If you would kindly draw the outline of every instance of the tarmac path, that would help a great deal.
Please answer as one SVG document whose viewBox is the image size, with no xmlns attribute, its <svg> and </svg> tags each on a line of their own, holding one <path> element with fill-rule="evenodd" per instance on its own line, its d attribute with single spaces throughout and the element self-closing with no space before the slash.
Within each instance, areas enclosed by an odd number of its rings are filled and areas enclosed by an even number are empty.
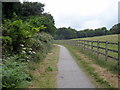
<svg viewBox="0 0 120 90">
<path fill-rule="evenodd" d="M 90 80 L 82 70 L 77 64 L 76 62 L 70 54 L 69 52 L 64 46 L 58 45 L 60 48 L 60 52 L 58 65 L 58 69 L 57 84 L 57 88 L 95 88 L 95 87 L 91 82 Z"/>
</svg>

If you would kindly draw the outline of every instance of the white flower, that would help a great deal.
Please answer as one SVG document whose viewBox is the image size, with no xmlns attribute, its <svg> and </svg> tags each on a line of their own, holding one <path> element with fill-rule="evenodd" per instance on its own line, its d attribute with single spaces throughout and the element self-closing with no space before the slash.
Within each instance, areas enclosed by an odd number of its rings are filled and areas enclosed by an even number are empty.
<svg viewBox="0 0 120 90">
<path fill-rule="evenodd" d="M 35 54 L 37 53 L 33 51 L 32 53 Z"/>
<path fill-rule="evenodd" d="M 24 50 L 26 50 L 26 48 L 21 48 Z"/>
<path fill-rule="evenodd" d="M 28 48 L 31 50 L 32 50 L 32 48 Z"/>
<path fill-rule="evenodd" d="M 30 57 L 25 57 L 28 59 Z"/>
<path fill-rule="evenodd" d="M 25 45 L 21 44 L 19 45 L 23 47 Z"/>
<path fill-rule="evenodd" d="M 27 52 L 23 51 L 21 52 L 25 54 Z"/>
<path fill-rule="evenodd" d="M 27 60 L 28 63 L 30 60 Z"/>
<path fill-rule="evenodd" d="M 30 53 L 31 53 L 31 51 L 27 51 Z"/>
</svg>

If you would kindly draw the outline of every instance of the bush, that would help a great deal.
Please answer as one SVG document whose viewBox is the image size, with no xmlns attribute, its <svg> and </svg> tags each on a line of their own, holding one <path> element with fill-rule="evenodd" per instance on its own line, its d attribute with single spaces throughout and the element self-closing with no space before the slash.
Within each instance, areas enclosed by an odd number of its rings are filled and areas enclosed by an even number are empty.
<svg viewBox="0 0 120 90">
<path fill-rule="evenodd" d="M 25 21 L 24 21 L 21 19 L 16 20 L 16 19 L 12 21 L 13 20 L 5 20 L 3 26 L 3 34 L 2 38 L 3 42 L 2 45 L 3 43 L 2 51 L 3 49 L 3 61 L 2 68 L 3 66 L 2 72 L 2 76 L 3 80 L 2 85 L 3 88 L 23 88 L 28 87 L 32 78 L 27 70 L 29 70 L 29 64 L 33 62 L 30 61 L 36 62 L 42 60 L 51 49 L 52 47 L 52 41 L 53 39 L 51 35 L 41 32 L 43 31 L 47 28 L 48 30 L 48 28 L 41 24 L 43 23 L 38 21 L 41 20 L 41 18 L 35 18 L 30 17 L 30 18 Z M 37 20 L 37 23 L 34 22 L 36 22 Z M 33 68 L 32 66 L 31 68 Z"/>
<path fill-rule="evenodd" d="M 34 26 L 29 23 L 30 22 L 24 21 L 20 19 L 21 20 L 13 20 L 15 21 L 9 20 L 4 20 L 3 29 L 3 37 L 4 35 L 3 40 L 3 46 L 5 47 L 4 49 L 6 50 L 2 50 L 5 52 L 3 54 L 9 51 L 9 48 L 5 48 L 8 47 L 11 45 L 12 45 L 12 49 L 10 51 L 13 53 L 19 53 L 21 49 L 20 46 L 20 44 L 29 44 L 30 38 L 32 38 L 34 34 L 40 32 L 40 30 L 47 28 L 43 26 L 45 25 L 40 25 L 37 27 Z M 34 19 L 29 19 L 32 20 L 35 22 Z"/>
<path fill-rule="evenodd" d="M 25 63 L 19 62 L 20 60 L 18 59 L 22 59 L 18 56 L 17 55 L 10 57 L 5 60 L 4 60 L 3 64 L 4 63 L 2 66 L 2 87 L 5 88 L 18 88 L 20 85 L 21 88 L 26 86 L 30 84 L 31 78 L 29 74 L 28 73 L 26 67 L 27 69 L 27 64 Z"/>
<path fill-rule="evenodd" d="M 9 56 L 9 54 L 11 54 L 13 49 L 12 44 L 12 39 L 8 36 L 3 36 L 2 39 L 3 43 L 2 41 L 2 49 L 3 55 L 6 55 L 3 57 Z"/>
<path fill-rule="evenodd" d="M 35 50 L 36 54 L 35 53 L 34 57 L 32 57 L 33 62 L 34 61 L 38 61 L 44 58 L 47 53 L 50 52 L 50 51 L 52 47 L 52 43 L 53 39 L 52 36 L 46 33 L 37 33 L 37 35 L 36 33 L 32 39 L 32 43 L 33 41 L 32 48 L 34 52 Z"/>
</svg>

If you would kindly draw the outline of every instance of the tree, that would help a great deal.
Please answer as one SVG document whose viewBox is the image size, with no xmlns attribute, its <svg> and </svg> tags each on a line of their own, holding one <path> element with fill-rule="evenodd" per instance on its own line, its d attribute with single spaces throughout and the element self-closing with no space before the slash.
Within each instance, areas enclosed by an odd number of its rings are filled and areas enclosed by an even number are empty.
<svg viewBox="0 0 120 90">
<path fill-rule="evenodd" d="M 76 30 L 69 27 L 68 28 L 64 27 L 57 29 L 56 34 L 55 40 L 56 39 L 60 39 L 58 40 L 67 39 L 72 39 L 77 37 L 77 31 Z"/>
<path fill-rule="evenodd" d="M 114 34 L 120 34 L 120 22 L 119 24 L 115 24 L 110 30 L 111 33 Z"/>
<path fill-rule="evenodd" d="M 25 17 L 32 16 L 41 15 L 43 13 L 44 9 L 43 7 L 46 6 L 44 4 L 35 2 L 33 3 L 29 2 L 25 2 L 22 4 L 18 2 L 3 2 L 2 4 L 3 18 L 5 18 L 9 19 L 13 18 L 13 13 L 15 13 L 20 17 Z"/>
<path fill-rule="evenodd" d="M 41 32 L 45 32 L 51 34 L 53 36 L 54 36 L 56 29 L 54 22 L 54 19 L 52 15 L 48 13 L 43 13 L 44 9 L 44 6 L 46 5 L 39 3 L 35 2 L 35 3 L 28 2 L 24 2 L 23 4 L 15 2 L 7 2 L 3 3 L 3 19 L 10 19 L 14 21 L 19 19 L 23 19 L 21 20 L 26 21 L 26 20 L 31 24 L 29 25 L 33 25 L 35 27 L 40 27 L 42 25 L 46 27 L 47 28 L 42 29 Z M 3 22 L 4 24 L 4 21 Z"/>
</svg>

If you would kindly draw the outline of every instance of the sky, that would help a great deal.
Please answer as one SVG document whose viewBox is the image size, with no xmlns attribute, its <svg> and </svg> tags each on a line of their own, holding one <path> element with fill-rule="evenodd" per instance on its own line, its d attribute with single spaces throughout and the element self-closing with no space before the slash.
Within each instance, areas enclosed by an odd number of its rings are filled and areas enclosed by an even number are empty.
<svg viewBox="0 0 120 90">
<path fill-rule="evenodd" d="M 57 28 L 64 27 L 70 27 L 75 29 L 79 31 L 79 30 L 88 29 L 86 28 L 93 29 L 104 27 L 107 27 L 105 28 L 109 29 L 114 25 L 118 23 L 118 3 L 120 0 L 30 0 L 28 1 L 36 2 L 40 2 L 44 4 L 45 4 L 45 8 L 44 6 L 45 11 L 43 11 L 48 13 L 48 12 L 53 16 L 55 21 L 55 25 Z"/>
</svg>

